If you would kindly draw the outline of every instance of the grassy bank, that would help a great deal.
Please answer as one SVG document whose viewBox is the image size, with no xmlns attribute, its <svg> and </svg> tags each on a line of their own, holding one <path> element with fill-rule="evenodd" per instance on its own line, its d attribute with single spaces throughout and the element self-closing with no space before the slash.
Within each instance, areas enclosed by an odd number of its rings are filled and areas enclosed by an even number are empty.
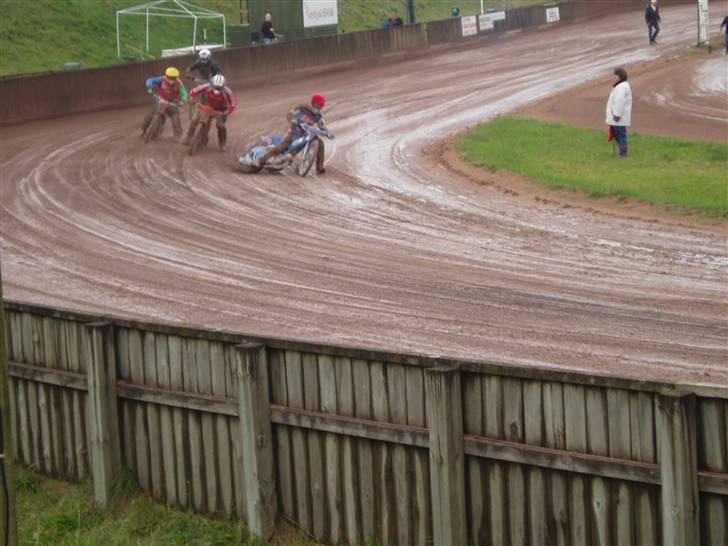
<svg viewBox="0 0 728 546">
<path fill-rule="evenodd" d="M 174 510 L 153 501 L 150 497 L 141 493 L 130 479 L 117 493 L 117 499 L 115 507 L 106 511 L 99 511 L 94 508 L 92 490 L 89 484 L 71 484 L 46 478 L 18 467 L 17 489 L 19 544 L 28 545 L 125 545 L 132 544 L 142 546 L 195 545 L 241 545 L 250 546 L 262 544 L 248 537 L 241 529 L 237 521 L 223 516 L 213 519 L 178 510 Z M 279 538 L 273 543 L 281 546 L 315 546 L 312 542 L 294 534 L 284 538 Z"/>
<path fill-rule="evenodd" d="M 0 76 L 61 69 L 65 63 L 80 63 L 87 68 L 125 62 L 117 57 L 115 11 L 142 4 L 144 0 L 2 0 L 0 23 Z M 120 17 L 123 59 L 140 60 L 159 56 L 161 48 L 175 48 L 188 46 L 192 44 L 193 23 L 191 19 L 166 18 L 150 18 L 149 54 L 145 50 L 145 18 L 141 16 Z M 379 28 L 392 9 L 407 19 L 407 0 L 338 0 L 340 31 L 351 32 Z M 415 0 L 417 22 L 450 18 L 451 5 L 459 5 L 462 16 L 480 12 L 480 0 L 461 0 L 450 2 L 442 0 Z M 224 14 L 228 25 L 241 24 L 241 4 L 239 0 L 189 0 L 192 4 Z M 201 21 L 197 31 L 197 43 L 204 43 L 205 31 L 208 43 L 220 43 L 222 39 L 222 28 L 219 21 Z M 484 0 L 484 7 L 498 9 L 543 3 L 545 0 Z M 242 1 L 243 20 L 247 19 L 247 0 Z M 261 21 L 252 21 L 252 30 L 258 30 Z"/>
<path fill-rule="evenodd" d="M 728 218 L 728 145 L 689 141 L 633 134 L 629 136 L 629 158 L 617 160 L 607 139 L 607 130 L 599 131 L 524 119 L 505 117 L 477 127 L 456 141 L 457 149 L 465 159 L 474 164 L 495 171 L 501 169 L 522 174 L 536 182 L 555 188 L 564 188 L 582 191 L 592 197 L 609 196 L 634 198 L 641 201 L 672 205 L 687 209 L 698 210 L 710 217 Z"/>
</svg>

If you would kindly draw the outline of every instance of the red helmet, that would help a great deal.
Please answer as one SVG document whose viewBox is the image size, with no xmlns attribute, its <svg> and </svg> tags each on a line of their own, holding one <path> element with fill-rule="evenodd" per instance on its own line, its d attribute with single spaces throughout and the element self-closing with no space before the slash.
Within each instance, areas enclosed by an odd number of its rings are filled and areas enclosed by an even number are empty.
<svg viewBox="0 0 728 546">
<path fill-rule="evenodd" d="M 321 95 L 317 94 L 314 94 L 311 98 L 311 104 L 320 108 L 323 108 L 325 105 L 325 98 Z"/>
</svg>

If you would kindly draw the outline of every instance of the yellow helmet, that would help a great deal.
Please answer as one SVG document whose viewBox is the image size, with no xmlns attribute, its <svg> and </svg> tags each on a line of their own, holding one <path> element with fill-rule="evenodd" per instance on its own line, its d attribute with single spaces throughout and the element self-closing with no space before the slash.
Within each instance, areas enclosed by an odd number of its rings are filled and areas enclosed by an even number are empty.
<svg viewBox="0 0 728 546">
<path fill-rule="evenodd" d="M 179 71 L 177 68 L 173 67 L 168 67 L 165 71 L 165 75 L 169 78 L 178 78 L 179 76 Z"/>
</svg>

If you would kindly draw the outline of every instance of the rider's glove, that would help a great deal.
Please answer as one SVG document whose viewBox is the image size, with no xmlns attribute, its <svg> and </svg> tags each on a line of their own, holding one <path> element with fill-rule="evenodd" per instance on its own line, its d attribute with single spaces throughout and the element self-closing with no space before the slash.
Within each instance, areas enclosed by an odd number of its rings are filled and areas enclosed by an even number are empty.
<svg viewBox="0 0 728 546">
<path fill-rule="evenodd" d="M 147 93 L 151 95 L 153 94 L 153 89 L 151 88 L 147 88 Z"/>
</svg>

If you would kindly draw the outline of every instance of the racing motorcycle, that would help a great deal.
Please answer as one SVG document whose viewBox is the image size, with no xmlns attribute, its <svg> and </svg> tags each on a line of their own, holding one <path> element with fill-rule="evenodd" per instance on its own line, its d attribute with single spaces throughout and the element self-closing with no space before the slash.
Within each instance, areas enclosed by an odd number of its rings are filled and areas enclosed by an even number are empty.
<svg viewBox="0 0 728 546">
<path fill-rule="evenodd" d="M 143 126 L 142 137 L 145 143 L 149 143 L 150 141 L 158 138 L 162 133 L 164 129 L 166 117 L 170 116 L 183 107 L 181 102 L 168 102 L 155 93 L 153 96 L 157 106 L 152 112 L 147 114 L 143 122 Z"/>
<path fill-rule="evenodd" d="M 282 141 L 280 134 L 265 138 L 262 142 L 250 147 L 245 154 L 239 158 L 241 172 L 250 174 L 259 172 L 261 169 L 270 172 L 279 172 L 291 165 L 297 174 L 303 177 L 307 175 L 315 162 L 319 148 L 322 144 L 321 137 L 325 137 L 329 139 L 335 139 L 334 135 L 327 129 L 318 126 L 302 123 L 297 126 L 303 131 L 303 135 L 292 141 L 287 150 L 271 158 L 261 167 L 255 166 L 254 162 L 264 156 L 271 149 Z"/>
</svg>

